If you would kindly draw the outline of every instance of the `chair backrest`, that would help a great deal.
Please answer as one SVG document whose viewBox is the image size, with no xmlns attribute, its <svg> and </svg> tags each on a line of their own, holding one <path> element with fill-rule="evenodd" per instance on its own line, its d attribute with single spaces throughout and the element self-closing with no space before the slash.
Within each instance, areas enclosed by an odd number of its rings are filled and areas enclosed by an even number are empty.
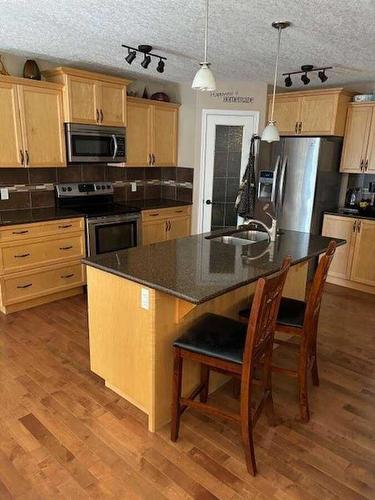
<svg viewBox="0 0 375 500">
<path fill-rule="evenodd" d="M 330 266 L 335 253 L 337 244 L 333 239 L 329 244 L 326 253 L 321 258 L 316 271 L 309 294 L 306 307 L 304 319 L 304 343 L 306 348 L 308 348 L 315 344 L 319 317 L 324 287 Z"/>
<path fill-rule="evenodd" d="M 254 361 L 262 356 L 268 348 L 272 349 L 276 323 L 279 308 L 283 289 L 291 261 L 291 257 L 286 257 L 279 272 L 265 278 L 260 278 L 257 283 L 249 318 L 245 347 L 243 357 L 243 368 L 247 367 L 251 372 Z"/>
</svg>

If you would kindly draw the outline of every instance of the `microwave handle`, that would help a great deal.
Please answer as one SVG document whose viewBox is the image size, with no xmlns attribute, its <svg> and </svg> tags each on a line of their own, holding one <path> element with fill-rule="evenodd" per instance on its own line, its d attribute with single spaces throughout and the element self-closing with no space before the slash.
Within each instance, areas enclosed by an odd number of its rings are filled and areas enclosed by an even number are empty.
<svg viewBox="0 0 375 500">
<path fill-rule="evenodd" d="M 113 144 L 114 142 L 114 148 L 113 159 L 115 159 L 117 155 L 118 147 L 118 145 L 116 135 L 112 134 Z"/>
</svg>

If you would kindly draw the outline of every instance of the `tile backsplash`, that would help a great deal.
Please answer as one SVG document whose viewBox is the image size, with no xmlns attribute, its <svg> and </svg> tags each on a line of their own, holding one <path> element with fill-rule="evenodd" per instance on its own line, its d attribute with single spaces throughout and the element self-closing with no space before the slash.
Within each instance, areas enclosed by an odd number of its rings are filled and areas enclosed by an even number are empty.
<svg viewBox="0 0 375 500">
<path fill-rule="evenodd" d="M 193 169 L 182 167 L 111 167 L 104 164 L 80 164 L 78 165 L 71 165 L 65 168 L 42 168 L 28 169 L 0 168 L 0 186 L 9 188 L 9 200 L 0 200 L 0 211 L 17 209 L 51 207 L 55 205 L 54 187 L 55 183 L 72 182 L 112 181 L 114 185 L 114 198 L 116 202 L 129 202 L 133 200 L 163 198 L 190 202 L 192 201 Z M 134 191 L 134 182 L 136 186 L 136 191 Z"/>
</svg>

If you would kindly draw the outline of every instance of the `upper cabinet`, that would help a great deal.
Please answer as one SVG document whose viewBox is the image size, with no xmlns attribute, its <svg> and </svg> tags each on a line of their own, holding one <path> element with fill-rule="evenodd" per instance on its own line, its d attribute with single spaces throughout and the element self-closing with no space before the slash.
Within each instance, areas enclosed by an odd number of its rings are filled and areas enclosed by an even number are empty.
<svg viewBox="0 0 375 500">
<path fill-rule="evenodd" d="M 65 67 L 60 67 L 53 70 L 48 70 L 42 73 L 47 80 L 64 84 L 64 121 L 72 123 L 93 124 L 108 126 L 117 126 L 122 127 L 126 126 L 126 88 L 130 81 L 122 78 Z"/>
<path fill-rule="evenodd" d="M 345 135 L 340 171 L 351 173 L 375 173 L 375 103 L 351 103 L 349 107 Z"/>
<path fill-rule="evenodd" d="M 127 166 L 177 166 L 177 161 L 178 114 L 179 104 L 168 103 L 153 101 L 137 98 L 129 97 L 127 104 Z"/>
<path fill-rule="evenodd" d="M 34 81 L 16 77 L 0 76 L 0 107 L 2 114 L 0 126 L 0 167 L 66 167 L 66 161 L 62 104 L 62 87 L 48 82 Z"/>
<path fill-rule="evenodd" d="M 321 135 L 344 136 L 345 123 L 348 105 L 351 98 L 352 94 L 340 88 L 331 89 L 290 92 L 276 94 L 274 114 L 274 119 L 281 135 L 294 136 L 301 135 L 306 136 Z M 271 96 L 269 96 L 269 120 L 271 112 Z"/>
</svg>

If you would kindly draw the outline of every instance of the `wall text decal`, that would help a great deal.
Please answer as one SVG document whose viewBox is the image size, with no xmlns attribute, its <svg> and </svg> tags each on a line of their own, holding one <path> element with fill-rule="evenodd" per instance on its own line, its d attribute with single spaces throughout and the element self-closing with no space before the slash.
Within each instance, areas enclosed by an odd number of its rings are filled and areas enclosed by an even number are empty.
<svg viewBox="0 0 375 500">
<path fill-rule="evenodd" d="M 209 96 L 220 99 L 225 103 L 253 103 L 254 101 L 254 97 L 252 96 L 241 96 L 238 91 L 228 91 L 224 92 L 216 91 L 212 91 Z"/>
</svg>

